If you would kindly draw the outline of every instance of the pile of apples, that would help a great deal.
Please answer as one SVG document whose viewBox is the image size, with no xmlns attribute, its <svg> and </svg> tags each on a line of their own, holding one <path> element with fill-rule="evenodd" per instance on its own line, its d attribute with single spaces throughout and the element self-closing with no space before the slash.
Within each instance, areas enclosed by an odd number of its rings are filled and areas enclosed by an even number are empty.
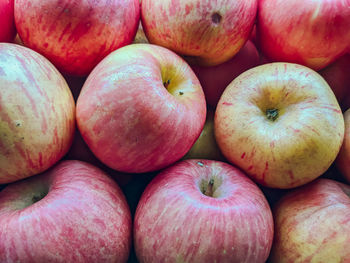
<svg viewBox="0 0 350 263">
<path fill-rule="evenodd" d="M 0 0 L 0 262 L 227 262 L 231 263 L 286 262 L 350 262 L 350 11 L 350 0 L 119 0 Z"/>
</svg>

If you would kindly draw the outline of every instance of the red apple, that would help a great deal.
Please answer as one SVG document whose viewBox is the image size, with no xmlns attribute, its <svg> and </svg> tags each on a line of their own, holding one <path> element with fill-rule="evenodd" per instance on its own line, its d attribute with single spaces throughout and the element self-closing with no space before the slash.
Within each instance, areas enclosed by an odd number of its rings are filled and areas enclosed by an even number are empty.
<svg viewBox="0 0 350 263">
<path fill-rule="evenodd" d="M 243 47 L 233 58 L 226 62 L 216 66 L 208 67 L 199 66 L 193 65 L 192 68 L 196 74 L 201 84 L 206 97 L 206 101 L 211 107 L 215 108 L 219 100 L 221 95 L 225 88 L 229 85 L 232 80 L 245 71 L 259 64 L 259 54 L 253 43 L 249 40 Z"/>
<path fill-rule="evenodd" d="M 15 38 L 16 32 L 14 16 L 14 0 L 0 0 L 0 42 L 10 42 Z"/>
<path fill-rule="evenodd" d="M 246 262 L 253 263 L 266 261 L 270 251 L 273 235 L 273 223 L 272 214 L 268 203 L 260 189 L 238 169 L 226 163 L 212 160 L 196 160 L 192 159 L 180 162 L 164 170 L 149 183 L 142 195 L 137 207 L 134 220 L 134 244 L 137 257 L 140 262 L 224 262 L 237 263 Z"/>
<path fill-rule="evenodd" d="M 330 179 L 319 179 L 315 181 L 289 193 L 282 198 L 273 210 L 275 223 L 275 234 L 269 263 L 316 262 L 350 262 L 350 186 Z"/>
<path fill-rule="evenodd" d="M 73 98 L 66 81 L 53 65 L 45 58 L 34 51 L 22 46 L 8 43 L 0 43 L 0 184 L 11 182 L 43 172 L 53 165 L 67 153 L 72 142 L 75 128 L 75 106 Z"/>
<path fill-rule="evenodd" d="M 114 181 L 98 168 L 80 161 L 63 161 L 52 169 L 42 174 L 9 185 L 0 192 L 0 262 L 126 262 L 130 253 L 132 233 L 132 221 L 129 207 L 121 190 Z"/>
<path fill-rule="evenodd" d="M 298 0 L 260 0 L 258 8 L 259 10 L 257 18 L 257 36 L 260 49 L 266 56 L 274 61 L 292 62 L 305 65 L 314 69 L 319 70 L 325 67 L 347 52 L 350 47 L 350 32 L 349 28 L 350 22 L 350 0 L 335 0 L 331 1 L 327 0 L 310 1 Z"/>
<path fill-rule="evenodd" d="M 135 36 L 140 18 L 140 8 L 138 0 L 102 0 L 98 1 L 82 0 L 34 0 L 30 1 L 24 0 L 15 0 L 15 20 L 17 29 L 21 39 L 25 45 L 37 51 L 46 57 L 62 72 L 73 75 L 86 75 L 107 55 L 114 50 L 131 43 Z"/>
<path fill-rule="evenodd" d="M 350 54 L 346 54 L 319 72 L 324 78 L 330 86 L 335 94 L 338 101 L 343 110 L 347 110 L 350 106 Z"/>
<path fill-rule="evenodd" d="M 182 55 L 190 56 L 193 63 L 197 63 L 201 65 L 217 65 L 226 61 L 233 57 L 243 46 L 249 37 L 255 21 L 257 10 L 257 0 L 182 0 L 175 1 L 170 0 L 142 0 L 141 5 L 141 20 L 148 42 L 166 47 Z"/>
<path fill-rule="evenodd" d="M 207 108 L 207 114 L 205 123 L 202 131 L 200 135 L 189 151 L 186 154 L 182 159 L 202 159 L 219 160 L 224 161 L 224 158 L 220 151 L 215 139 L 214 130 L 214 110 L 210 108 Z"/>
<path fill-rule="evenodd" d="M 98 159 L 108 166 L 116 170 L 131 173 L 143 173 L 161 169 L 182 158 L 194 143 L 200 134 L 205 122 L 206 114 L 206 104 L 204 94 L 197 78 L 187 63 L 173 52 L 165 48 L 149 44 L 133 44 L 114 51 L 97 66 L 88 77 L 78 98 L 76 111 L 78 127 L 84 140 Z"/>
<path fill-rule="evenodd" d="M 345 111 L 343 115 L 344 115 L 345 129 L 344 140 L 339 153 L 338 155 L 335 163 L 337 168 L 345 179 L 350 183 L 350 107 L 349 109 Z"/>
<path fill-rule="evenodd" d="M 225 90 L 221 97 L 215 112 L 214 129 L 216 140 L 223 154 L 229 161 L 242 169 L 257 182 L 267 187 L 287 189 L 302 185 L 315 179 L 326 171 L 334 161 L 342 144 L 344 135 L 344 122 L 342 113 L 336 98 L 326 81 L 315 71 L 302 65 L 287 63 L 271 63 L 259 66 L 246 71 L 234 80 Z"/>
</svg>

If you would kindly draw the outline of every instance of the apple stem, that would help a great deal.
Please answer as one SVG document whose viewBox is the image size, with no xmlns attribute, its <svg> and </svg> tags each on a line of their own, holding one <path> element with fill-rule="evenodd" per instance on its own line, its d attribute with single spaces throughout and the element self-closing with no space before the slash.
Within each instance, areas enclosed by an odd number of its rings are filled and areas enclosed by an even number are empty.
<svg viewBox="0 0 350 263">
<path fill-rule="evenodd" d="M 170 79 L 166 80 L 168 81 L 163 82 L 164 87 L 167 88 L 168 88 L 168 87 L 170 83 Z"/>
<path fill-rule="evenodd" d="M 267 109 L 266 112 L 267 119 L 272 120 L 270 121 L 274 121 L 278 118 L 279 114 L 278 109 L 274 108 L 270 109 Z"/>
<path fill-rule="evenodd" d="M 214 192 L 213 190 L 214 180 L 212 177 L 209 181 L 207 186 L 205 190 L 204 189 L 204 193 L 206 196 L 213 197 L 213 192 Z"/>
</svg>

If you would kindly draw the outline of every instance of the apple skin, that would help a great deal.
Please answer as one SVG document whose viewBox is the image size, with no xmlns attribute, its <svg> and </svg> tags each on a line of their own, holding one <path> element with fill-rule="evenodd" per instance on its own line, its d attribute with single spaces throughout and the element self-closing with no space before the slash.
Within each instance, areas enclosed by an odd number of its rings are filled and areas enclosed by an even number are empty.
<svg viewBox="0 0 350 263">
<path fill-rule="evenodd" d="M 207 108 L 207 114 L 205 123 L 202 131 L 200 135 L 196 141 L 191 148 L 182 159 L 208 159 L 213 160 L 224 161 L 225 159 L 220 151 L 215 139 L 214 130 L 214 115 L 215 111 L 211 108 Z"/>
<path fill-rule="evenodd" d="M 232 58 L 243 46 L 248 39 L 254 24 L 257 11 L 257 0 L 220 0 L 216 1 L 210 0 L 143 0 L 141 3 L 141 19 L 144 31 L 150 43 L 160 45 L 170 49 L 182 55 L 188 56 L 192 59 L 192 63 L 209 66 L 218 65 Z"/>
<path fill-rule="evenodd" d="M 53 65 L 45 58 L 34 51 L 19 45 L 7 43 L 0 43 L 0 169 L 0 184 L 12 182 L 43 172 L 57 162 L 68 152 L 73 139 L 75 127 L 75 106 L 73 98 L 66 81 Z"/>
<path fill-rule="evenodd" d="M 229 85 L 232 80 L 245 71 L 253 67 L 258 66 L 260 59 L 259 54 L 256 48 L 252 42 L 249 39 L 242 48 L 234 57 L 227 61 L 219 65 L 214 66 L 210 67 L 206 67 L 195 65 L 191 66 L 193 70 L 199 79 L 206 97 L 207 104 L 214 108 L 215 108 L 219 100 L 221 95 L 225 88 Z"/>
<path fill-rule="evenodd" d="M 347 181 L 348 182 L 350 183 L 350 108 L 343 113 L 345 125 L 345 129 L 344 140 L 339 153 L 335 162 L 337 169 Z"/>
<path fill-rule="evenodd" d="M 110 176 L 117 182 L 120 187 L 126 186 L 131 180 L 134 177 L 133 174 L 123 173 L 114 170 L 110 168 L 105 165 L 99 160 L 97 158 L 91 151 L 84 141 L 78 129 L 76 129 L 73 141 L 71 146 L 68 152 L 63 159 L 68 160 L 77 160 L 86 162 L 95 166 L 101 169 Z"/>
<path fill-rule="evenodd" d="M 0 0 L 0 26 L 1 24 L 0 31 L 0 42 L 10 42 L 14 39 L 16 34 L 16 30 L 14 16 L 14 0 Z"/>
<path fill-rule="evenodd" d="M 260 0 L 258 7 L 259 11 L 257 17 L 257 38 L 259 43 L 259 47 L 264 55 L 273 61 L 279 61 L 296 63 L 304 65 L 315 70 L 319 70 L 325 67 L 347 52 L 350 47 L 350 32 L 349 28 L 350 22 L 350 0 L 336 0 L 332 1 L 324 0 L 314 1 L 292 0 Z"/>
<path fill-rule="evenodd" d="M 223 162 L 208 160 L 193 159 L 179 162 L 159 173 L 147 186 L 141 197 L 136 210 L 134 221 L 134 241 L 135 251 L 139 262 L 228 262 L 232 263 L 239 262 L 265 262 L 269 254 L 273 236 L 273 220 L 271 210 L 268 203 L 263 194 L 256 184 L 252 181 L 239 170 L 231 165 Z M 213 191 L 213 197 L 203 194 L 203 190 L 212 178 L 214 180 Z"/>
<path fill-rule="evenodd" d="M 53 0 L 47 0 L 43 1 L 39 0 L 28 1 L 24 0 L 15 0 L 15 21 L 18 33 L 24 44 L 30 48 L 42 54 L 50 60 L 64 74 L 84 76 L 88 75 L 91 71 L 106 55 L 115 50 L 132 42 L 135 36 L 138 26 L 140 18 L 140 8 L 138 0 L 102 0 L 98 1 L 82 0 L 65 0 L 61 1 Z"/>
<path fill-rule="evenodd" d="M 322 178 L 286 194 L 277 204 L 273 210 L 275 225 L 275 234 L 269 262 L 274 263 L 313 262 L 350 262 L 350 186 L 333 180 Z"/>
<path fill-rule="evenodd" d="M 198 79 L 185 61 L 173 52 L 165 48 L 149 44 L 132 44 L 114 51 L 97 66 L 88 77 L 78 97 L 76 115 L 79 130 L 84 140 L 96 157 L 109 167 L 119 171 L 131 173 L 143 173 L 161 169 L 182 158 L 191 147 L 199 136 L 204 125 L 206 117 L 206 104 L 204 94 Z M 167 88 L 163 84 L 170 81 Z"/>
<path fill-rule="evenodd" d="M 101 170 L 89 164 L 78 161 L 63 161 L 45 173 L 11 184 L 0 192 L 0 262 L 122 262 L 126 262 L 130 252 L 132 236 L 132 221 L 130 211 L 123 192 L 115 182 Z"/>
<path fill-rule="evenodd" d="M 341 57 L 331 64 L 325 68 L 319 71 L 319 73 L 327 82 L 332 89 L 343 111 L 347 110 L 350 106 L 350 54 L 346 54 Z"/>
<path fill-rule="evenodd" d="M 219 148 L 229 162 L 239 167 L 257 182 L 264 186 L 285 189 L 300 186 L 313 180 L 324 173 L 332 164 L 338 153 L 344 138 L 344 120 L 341 110 L 334 94 L 328 84 L 316 71 L 301 65 L 289 63 L 270 63 L 253 68 L 245 72 L 235 79 L 225 90 L 217 106 L 214 119 L 214 131 Z M 272 111 L 277 111 L 277 117 L 273 118 Z"/>
</svg>

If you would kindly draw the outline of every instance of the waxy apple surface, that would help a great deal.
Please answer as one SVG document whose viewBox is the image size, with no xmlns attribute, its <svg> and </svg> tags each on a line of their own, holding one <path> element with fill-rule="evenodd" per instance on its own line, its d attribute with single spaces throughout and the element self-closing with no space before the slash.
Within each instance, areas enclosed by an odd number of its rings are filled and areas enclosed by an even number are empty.
<svg viewBox="0 0 350 263">
<path fill-rule="evenodd" d="M 75 128 L 75 104 L 71 93 L 64 78 L 48 60 L 34 51 L 18 45 L 6 43 L 0 43 L 0 184 L 11 182 L 43 172 L 54 164 L 66 154 L 72 142 Z"/>
<path fill-rule="evenodd" d="M 275 234 L 269 263 L 319 262 L 350 262 L 350 186 L 339 182 L 327 179 L 317 179 L 317 180 L 298 189 L 290 192 L 279 201 L 273 211 L 275 223 Z"/>
<path fill-rule="evenodd" d="M 0 42 L 10 42 L 15 38 L 16 32 L 14 16 L 14 0 L 0 0 Z"/>
<path fill-rule="evenodd" d="M 247 263 L 266 262 L 271 247 L 273 235 L 273 223 L 272 214 L 268 202 L 256 184 L 236 168 L 229 164 L 220 161 L 192 159 L 179 162 L 158 174 L 148 185 L 142 195 L 137 207 L 134 220 L 134 244 L 137 257 L 140 262 L 189 262 L 193 263 L 212 262 Z"/>
<path fill-rule="evenodd" d="M 200 134 L 204 125 L 206 117 L 206 104 L 204 94 L 198 79 L 185 61 L 173 52 L 165 48 L 149 44 L 132 44 L 114 51 L 100 63 L 92 72 L 87 79 L 78 98 L 76 115 L 78 127 L 83 138 L 96 157 L 108 166 L 116 170 L 132 173 L 142 173 L 161 169 L 173 163 L 183 157 L 194 143 Z"/>
<path fill-rule="evenodd" d="M 253 68 L 245 72 L 235 79 L 225 90 L 217 106 L 214 119 L 214 129 L 217 143 L 223 154 L 229 161 L 242 169 L 257 182 L 265 186 L 276 188 L 293 188 L 311 181 L 324 173 L 334 161 L 342 144 L 344 136 L 344 122 L 343 115 L 335 96 L 328 84 L 318 73 L 302 65 L 287 63 L 270 63 Z"/>
<path fill-rule="evenodd" d="M 257 0 L 220 0 L 216 1 L 210 0 L 142 0 L 141 5 L 141 19 L 144 31 L 150 43 L 160 45 L 168 48 L 180 54 L 187 56 L 194 63 L 202 65 L 218 65 L 232 58 L 243 46 L 248 39 L 254 23 L 257 11 Z"/>
<path fill-rule="evenodd" d="M 131 43 L 134 38 L 139 24 L 140 16 L 140 8 L 138 0 L 101 0 L 97 1 L 83 0 L 65 0 L 61 1 L 51 0 L 34 0 L 30 1 L 22 0 L 15 0 L 15 23 L 20 37 L 25 45 L 47 57 L 61 72 L 72 75 L 88 75 L 95 66 L 107 55 L 116 49 Z"/>
<path fill-rule="evenodd" d="M 257 36 L 259 48 L 265 56 L 274 61 L 292 62 L 305 65 L 315 70 L 319 70 L 325 67 L 350 50 L 350 45 L 350 0 L 335 0 L 331 1 L 325 0 L 312 1 L 296 0 L 260 0 L 258 8 L 259 10 L 257 17 Z"/>
<path fill-rule="evenodd" d="M 127 262 L 131 246 L 132 230 L 132 221 L 130 211 L 125 198 L 120 188 L 112 179 L 99 169 L 89 164 L 78 161 L 64 161 L 43 174 L 32 177 L 9 185 L 0 192 L 0 262 L 24 262 L 28 263 L 47 262 Z"/>
</svg>

